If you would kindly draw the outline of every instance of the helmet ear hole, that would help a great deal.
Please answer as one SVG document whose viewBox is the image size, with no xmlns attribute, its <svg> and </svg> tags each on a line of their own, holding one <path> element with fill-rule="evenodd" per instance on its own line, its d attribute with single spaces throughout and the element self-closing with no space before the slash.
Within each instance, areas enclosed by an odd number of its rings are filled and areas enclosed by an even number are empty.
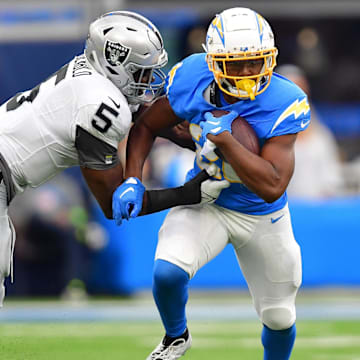
<svg viewBox="0 0 360 360">
<path fill-rule="evenodd" d="M 167 54 L 163 46 L 162 38 L 160 33 L 157 29 L 149 20 L 142 16 L 132 12 L 124 11 L 116 11 L 102 16 L 90 24 L 88 38 L 86 42 L 85 55 L 88 61 L 96 71 L 110 79 L 122 92 L 127 98 L 129 102 L 134 104 L 151 101 L 157 96 L 161 94 L 163 86 L 165 85 L 165 75 L 160 69 L 167 64 Z M 156 72 L 158 81 L 156 82 L 148 81 L 146 77 L 139 75 L 139 79 L 135 80 L 133 74 L 139 71 L 140 74 L 144 74 L 147 69 Z"/>
</svg>

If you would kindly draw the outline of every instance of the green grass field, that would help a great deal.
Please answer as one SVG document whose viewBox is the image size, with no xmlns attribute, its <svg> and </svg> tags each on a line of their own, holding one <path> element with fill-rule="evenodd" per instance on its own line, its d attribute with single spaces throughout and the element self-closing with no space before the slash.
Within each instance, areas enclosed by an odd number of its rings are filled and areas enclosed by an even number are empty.
<svg viewBox="0 0 360 360">
<path fill-rule="evenodd" d="M 57 323 L 8 323 L 0 325 L 0 358 L 8 360 L 115 360 L 144 360 L 148 354 L 159 341 L 162 336 L 162 328 L 158 322 L 151 321 L 146 323 L 140 322 L 107 322 Z M 196 322 L 189 323 L 193 338 L 193 346 L 183 359 L 212 360 L 218 359 L 235 360 L 251 360 L 262 359 L 262 350 L 260 342 L 261 325 L 256 322 Z M 295 349 L 292 356 L 292 360 L 360 360 L 360 321 L 300 321 L 297 323 L 298 333 Z"/>
</svg>

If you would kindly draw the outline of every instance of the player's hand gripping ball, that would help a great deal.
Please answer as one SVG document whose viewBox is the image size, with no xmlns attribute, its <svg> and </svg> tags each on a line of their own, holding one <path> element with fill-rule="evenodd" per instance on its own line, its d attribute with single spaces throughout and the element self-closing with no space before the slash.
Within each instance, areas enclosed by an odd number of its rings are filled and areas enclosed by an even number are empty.
<svg viewBox="0 0 360 360">
<path fill-rule="evenodd" d="M 226 131 L 230 133 L 232 132 L 231 126 L 233 121 L 238 116 L 238 112 L 232 111 L 230 112 L 225 112 L 219 116 L 215 117 L 212 112 L 205 112 L 204 116 L 205 120 L 200 122 L 200 126 L 202 130 L 202 134 L 201 134 L 203 145 L 200 155 L 202 158 L 206 158 L 210 160 L 216 156 L 214 152 L 216 145 L 209 139 L 207 138 L 207 134 L 218 135 Z"/>
<path fill-rule="evenodd" d="M 231 133 L 234 138 L 241 144 L 250 151 L 256 154 L 260 155 L 260 147 L 259 143 L 258 138 L 254 130 L 248 122 L 244 118 L 239 115 L 232 121 L 231 128 Z M 214 117 L 222 116 L 228 112 L 224 110 L 213 110 L 212 113 Z M 217 147 L 214 152 L 223 160 L 226 161 L 226 159 Z"/>
<path fill-rule="evenodd" d="M 234 119 L 239 115 L 234 111 L 229 112 L 225 112 L 218 116 L 216 116 L 211 112 L 205 112 L 204 117 L 206 121 L 203 121 L 199 124 L 202 129 L 202 136 L 205 142 L 207 139 L 207 135 L 210 134 L 217 135 L 225 131 L 229 131 L 231 134 L 231 126 Z"/>
</svg>

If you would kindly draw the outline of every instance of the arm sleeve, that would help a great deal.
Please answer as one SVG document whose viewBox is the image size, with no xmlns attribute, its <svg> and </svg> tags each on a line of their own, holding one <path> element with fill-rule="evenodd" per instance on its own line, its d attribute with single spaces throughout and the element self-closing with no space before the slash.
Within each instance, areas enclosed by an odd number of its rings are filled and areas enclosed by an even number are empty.
<svg viewBox="0 0 360 360">
<path fill-rule="evenodd" d="M 76 147 L 79 159 L 79 165 L 85 167 L 96 170 L 102 170 L 110 168 L 115 166 L 119 163 L 119 159 L 117 153 L 117 148 L 110 145 L 94 136 L 79 126 L 77 126 L 76 130 L 75 147 Z"/>
<path fill-rule="evenodd" d="M 146 198 L 146 202 L 145 209 L 142 211 L 141 215 L 149 214 L 167 209 L 173 207 L 183 205 L 190 205 L 200 203 L 201 199 L 201 183 L 206 180 L 210 178 L 207 172 L 203 170 L 194 178 L 183 185 L 179 187 L 159 190 L 150 190 L 145 193 Z"/>
</svg>

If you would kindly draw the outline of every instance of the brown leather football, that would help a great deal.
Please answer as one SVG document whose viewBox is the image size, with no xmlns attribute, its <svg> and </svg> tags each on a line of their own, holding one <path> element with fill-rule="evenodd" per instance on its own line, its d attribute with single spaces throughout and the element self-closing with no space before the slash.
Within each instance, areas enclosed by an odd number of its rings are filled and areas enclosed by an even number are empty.
<svg viewBox="0 0 360 360">
<path fill-rule="evenodd" d="M 256 154 L 260 154 L 260 147 L 259 143 L 258 138 L 254 130 L 244 117 L 238 116 L 232 123 L 232 136 L 240 143 L 246 148 L 250 151 Z M 215 117 L 219 117 L 228 113 L 228 111 L 222 110 L 217 109 L 212 111 L 212 113 Z M 219 149 L 216 149 L 215 152 L 222 160 L 226 160 Z"/>
</svg>

